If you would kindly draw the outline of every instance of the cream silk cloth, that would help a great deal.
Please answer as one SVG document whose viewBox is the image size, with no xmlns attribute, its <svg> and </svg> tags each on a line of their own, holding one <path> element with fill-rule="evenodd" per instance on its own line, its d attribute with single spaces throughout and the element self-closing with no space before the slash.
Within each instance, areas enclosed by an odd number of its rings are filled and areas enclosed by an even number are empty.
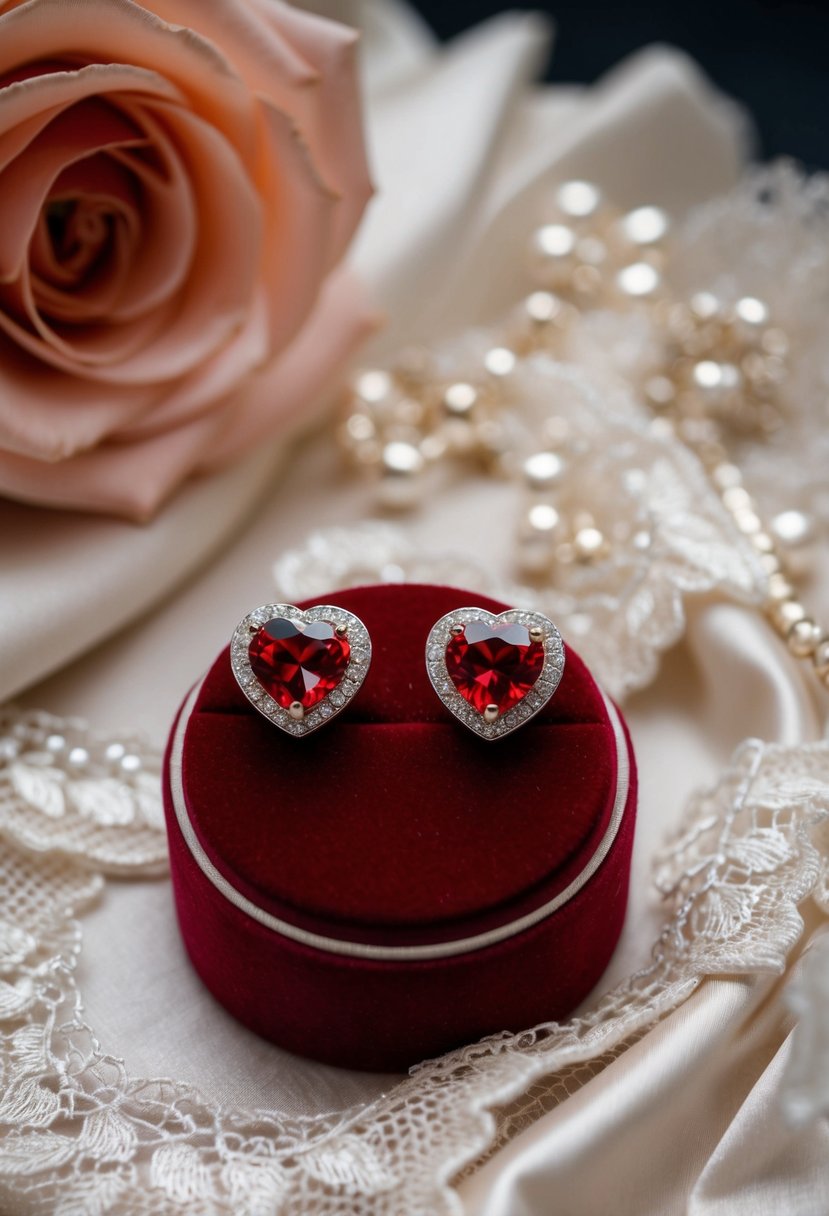
<svg viewBox="0 0 829 1216">
<path fill-rule="evenodd" d="M 729 187 L 739 174 L 747 144 L 747 124 L 683 56 L 663 47 L 645 50 L 592 88 L 534 88 L 530 84 L 546 49 L 547 27 L 532 15 L 504 15 L 441 51 L 409 12 L 385 0 L 331 4 L 326 11 L 362 25 L 370 136 L 379 190 L 353 258 L 389 316 L 377 355 L 413 339 L 436 337 L 495 313 L 516 296 L 520 276 L 515 257 L 552 181 L 579 175 L 597 180 L 623 205 L 652 200 L 676 212 Z M 245 611 L 273 597 L 270 563 L 317 527 L 358 522 L 371 512 L 365 492 L 341 472 L 330 444 L 319 434 L 188 487 L 149 528 L 0 504 L 0 693 L 56 713 L 81 715 L 100 725 L 141 728 L 161 742 L 185 690 L 213 658 Z M 792 1025 L 768 977 L 707 980 L 687 1002 L 576 1092 L 458 1182 L 459 1203 L 468 1216 L 667 1216 L 687 1212 L 699 1216 L 819 1216 L 829 1210 L 829 1133 L 822 1123 L 794 1133 L 780 1119 L 778 1092 Z M 109 883 L 100 904 L 86 917 L 79 979 L 88 1019 L 108 1051 L 124 1057 L 131 1075 L 185 1078 L 215 1100 L 310 1114 L 371 1097 L 389 1087 L 390 1079 L 324 1068 L 286 1055 L 237 1026 L 201 989 L 179 945 L 167 882 Z M 715 779 L 736 744 L 749 734 L 793 744 L 820 736 L 820 714 L 794 665 L 760 620 L 727 604 L 696 610 L 685 644 L 666 657 L 657 681 L 627 705 L 643 784 L 629 915 L 603 988 L 644 965 L 662 919 L 650 883 L 651 859 L 693 787 Z M 494 566 L 507 562 L 512 516 L 506 488 L 466 484 L 424 508 L 404 529 L 423 550 L 443 549 L 445 540 Z"/>
</svg>

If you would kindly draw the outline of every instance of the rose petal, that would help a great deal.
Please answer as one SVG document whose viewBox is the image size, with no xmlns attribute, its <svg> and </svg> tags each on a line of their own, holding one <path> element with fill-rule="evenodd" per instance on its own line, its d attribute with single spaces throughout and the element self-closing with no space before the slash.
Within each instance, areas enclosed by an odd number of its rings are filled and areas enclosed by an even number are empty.
<svg viewBox="0 0 829 1216">
<path fill-rule="evenodd" d="M 50 187 L 63 168 L 99 149 L 140 139 L 141 135 L 123 114 L 99 100 L 88 99 L 59 114 L 30 144 L 25 155 L 12 160 L 0 176 L 0 186 L 5 200 L 3 222 L 0 226 L 0 281 L 11 282 L 19 276 L 25 262 L 28 244 L 36 226 L 39 213 Z"/>
<path fill-rule="evenodd" d="M 322 175 L 340 193 L 341 205 L 337 213 L 332 255 L 338 261 L 354 233 L 374 189 L 367 159 L 361 91 L 356 61 L 358 36 L 355 30 L 277 0 L 247 0 L 259 12 L 264 22 L 292 44 L 317 73 L 318 86 L 302 92 L 291 109 Z"/>
<path fill-rule="evenodd" d="M 260 186 L 272 209 L 272 222 L 265 229 L 262 262 L 262 277 L 270 302 L 270 330 L 274 349 L 284 345 L 298 331 L 314 301 L 330 265 L 333 216 L 337 202 L 316 177 L 307 150 L 291 120 L 267 102 L 261 105 L 263 150 L 259 172 Z"/>
<path fill-rule="evenodd" d="M 367 309 L 351 276 L 345 270 L 332 278 L 300 339 L 260 376 L 255 376 L 221 408 L 177 429 L 134 443 L 109 443 L 54 465 L 0 452 L 0 493 L 22 501 L 124 515 L 140 521 L 149 519 L 173 490 L 193 469 L 217 467 L 257 440 L 271 438 L 277 428 L 307 418 L 306 409 L 331 380 L 336 370 L 378 321 Z"/>
<path fill-rule="evenodd" d="M 338 260 L 355 229 L 373 189 L 368 168 L 364 143 L 359 80 L 355 62 L 356 31 L 344 25 L 297 9 L 277 0 L 192 0 L 145 0 L 146 5 L 166 20 L 189 24 L 221 47 L 250 88 L 269 100 L 275 107 L 291 115 L 307 145 L 318 174 L 343 200 L 335 219 L 335 235 L 330 250 L 333 261 Z"/>
<path fill-rule="evenodd" d="M 369 304 L 361 284 L 347 266 L 330 275 L 314 311 L 299 335 L 287 350 L 259 373 L 250 378 L 244 391 L 235 399 L 231 399 L 224 416 L 225 425 L 211 450 L 205 452 L 200 467 L 214 468 L 234 458 L 258 441 L 266 439 L 277 431 L 281 434 L 307 424 L 313 416 L 312 406 L 322 404 L 321 398 L 353 353 L 382 322 L 382 318 Z"/>
<path fill-rule="evenodd" d="M 132 0 L 87 0 L 82 4 L 69 3 L 65 0 L 30 0 L 0 16 L 0 75 L 18 65 L 42 60 L 50 52 L 67 61 L 79 56 L 82 60 L 125 70 L 125 65 L 148 69 L 186 95 L 195 110 L 233 142 L 245 160 L 255 154 L 255 131 L 252 125 L 253 104 L 251 94 L 220 49 L 191 29 L 168 24 Z M 121 48 L 125 64 L 112 65 L 113 48 Z M 0 127 L 7 129 L 10 124 L 3 122 Z"/>
<path fill-rule="evenodd" d="M 151 408 L 164 393 L 165 386 L 91 387 L 83 378 L 67 376 L 28 356 L 14 343 L 0 333 L 0 449 L 40 462 L 58 461 L 91 447 L 113 431 L 125 426 Z M 51 472 L 41 464 L 42 476 L 47 477 Z"/>
<path fill-rule="evenodd" d="M 221 351 L 197 367 L 187 376 L 169 386 L 156 403 L 113 433 L 121 441 L 151 436 L 197 417 L 230 393 L 251 371 L 263 365 L 271 351 L 268 327 L 268 308 L 263 289 L 259 287 L 245 326 Z"/>
<path fill-rule="evenodd" d="M 10 315 L 0 314 L 0 326 L 30 353 L 67 372 L 76 373 L 82 363 L 85 376 L 113 383 L 152 383 L 180 376 L 216 351 L 244 323 L 258 273 L 262 226 L 261 201 L 233 148 L 216 129 L 182 107 L 156 101 L 146 106 L 141 122 L 154 144 L 171 146 L 175 138 L 199 207 L 198 235 L 192 270 L 180 295 L 166 309 L 133 321 L 127 326 L 89 325 L 76 334 L 74 328 L 48 324 L 37 313 L 25 274 L 19 284 L 18 308 L 24 307 L 35 334 Z"/>
</svg>

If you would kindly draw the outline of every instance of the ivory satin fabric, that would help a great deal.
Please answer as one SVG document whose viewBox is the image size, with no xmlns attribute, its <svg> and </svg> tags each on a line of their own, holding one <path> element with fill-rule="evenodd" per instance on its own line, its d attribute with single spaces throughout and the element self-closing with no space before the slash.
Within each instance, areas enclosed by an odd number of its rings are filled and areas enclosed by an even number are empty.
<svg viewBox="0 0 829 1216">
<path fill-rule="evenodd" d="M 378 194 L 355 248 L 354 261 L 389 319 L 374 352 L 380 356 L 415 338 L 433 338 L 494 314 L 517 295 L 522 245 L 551 182 L 575 175 L 594 178 L 623 205 L 652 200 L 676 212 L 729 187 L 741 171 L 749 126 L 682 55 L 665 48 L 646 49 L 591 89 L 532 86 L 550 31 L 532 14 L 504 15 L 442 51 L 411 13 L 385 0 L 330 3 L 326 10 L 363 27 L 369 129 Z M 85 716 L 99 726 L 141 728 L 162 742 L 180 700 L 250 608 L 273 597 L 270 564 L 317 527 L 355 523 L 371 514 L 365 491 L 342 473 L 327 438 L 312 434 L 295 447 L 282 443 L 217 477 L 192 484 L 147 528 L 0 503 L 0 694 L 53 712 Z M 775 980 L 739 978 L 707 982 L 679 1009 L 574 1094 L 459 1182 L 459 1201 L 468 1216 L 743 1216 L 821 1216 L 829 1210 L 829 1134 L 824 1123 L 794 1133 L 782 1123 L 777 1096 L 792 1029 Z M 388 1089 L 394 1078 L 346 1073 L 290 1057 L 237 1026 L 205 993 L 189 968 L 176 932 L 169 883 L 108 883 L 102 902 L 85 918 L 80 980 L 88 1017 L 106 1049 L 125 1058 L 131 1074 L 185 1078 L 215 1099 L 306 1114 L 337 1108 Z M 630 908 L 622 940 L 601 989 L 644 965 L 662 918 L 650 881 L 650 862 L 692 789 L 715 778 L 737 743 L 748 735 L 792 743 L 820 737 L 822 713 L 795 664 L 757 616 L 727 604 L 695 608 L 686 642 L 665 657 L 657 682 L 625 706 L 639 759 L 642 789 Z M 428 505 L 402 527 L 427 552 L 452 547 L 497 568 L 508 559 L 512 517 L 508 488 L 465 484 Z"/>
</svg>

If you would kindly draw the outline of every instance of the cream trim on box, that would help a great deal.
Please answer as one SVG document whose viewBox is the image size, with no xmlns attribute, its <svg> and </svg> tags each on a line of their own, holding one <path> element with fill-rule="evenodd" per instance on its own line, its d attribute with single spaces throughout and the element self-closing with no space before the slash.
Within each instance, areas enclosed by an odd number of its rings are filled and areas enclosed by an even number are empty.
<svg viewBox="0 0 829 1216">
<path fill-rule="evenodd" d="M 617 757 L 617 786 L 610 820 L 602 840 L 586 865 L 564 890 L 542 906 L 513 921 L 476 935 L 443 942 L 408 946 L 388 946 L 338 939 L 307 931 L 269 913 L 244 896 L 220 873 L 207 856 L 197 837 L 186 808 L 182 782 L 182 755 L 185 729 L 201 687 L 201 683 L 193 689 L 184 706 L 176 727 L 169 763 L 172 800 L 178 824 L 188 848 L 200 870 L 216 889 L 238 909 L 269 929 L 306 946 L 343 956 L 384 961 L 419 961 L 449 957 L 480 950 L 515 936 L 540 922 L 570 901 L 594 875 L 606 857 L 617 835 L 627 803 L 630 781 L 630 766 L 626 739 L 617 710 L 606 696 L 605 703 L 614 734 Z"/>
</svg>

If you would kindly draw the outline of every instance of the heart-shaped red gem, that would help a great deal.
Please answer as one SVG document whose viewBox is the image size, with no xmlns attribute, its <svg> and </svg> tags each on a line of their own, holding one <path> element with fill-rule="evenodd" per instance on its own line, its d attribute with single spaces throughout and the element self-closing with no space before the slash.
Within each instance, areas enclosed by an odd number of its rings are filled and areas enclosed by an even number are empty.
<svg viewBox="0 0 829 1216">
<path fill-rule="evenodd" d="M 453 634 L 446 647 L 445 658 L 447 673 L 461 696 L 482 715 L 490 705 L 495 705 L 501 716 L 526 696 L 540 676 L 544 663 L 544 647 L 542 642 L 531 638 L 527 626 L 515 623 L 488 624 L 482 620 L 466 623 L 461 631 Z"/>
<path fill-rule="evenodd" d="M 260 627 L 250 642 L 248 652 L 252 670 L 260 684 L 280 706 L 286 709 L 297 702 L 307 711 L 340 685 L 350 659 L 350 646 L 346 637 L 338 634 L 333 624 L 327 621 L 316 620 L 305 623 L 283 617 L 274 617 Z"/>
</svg>

